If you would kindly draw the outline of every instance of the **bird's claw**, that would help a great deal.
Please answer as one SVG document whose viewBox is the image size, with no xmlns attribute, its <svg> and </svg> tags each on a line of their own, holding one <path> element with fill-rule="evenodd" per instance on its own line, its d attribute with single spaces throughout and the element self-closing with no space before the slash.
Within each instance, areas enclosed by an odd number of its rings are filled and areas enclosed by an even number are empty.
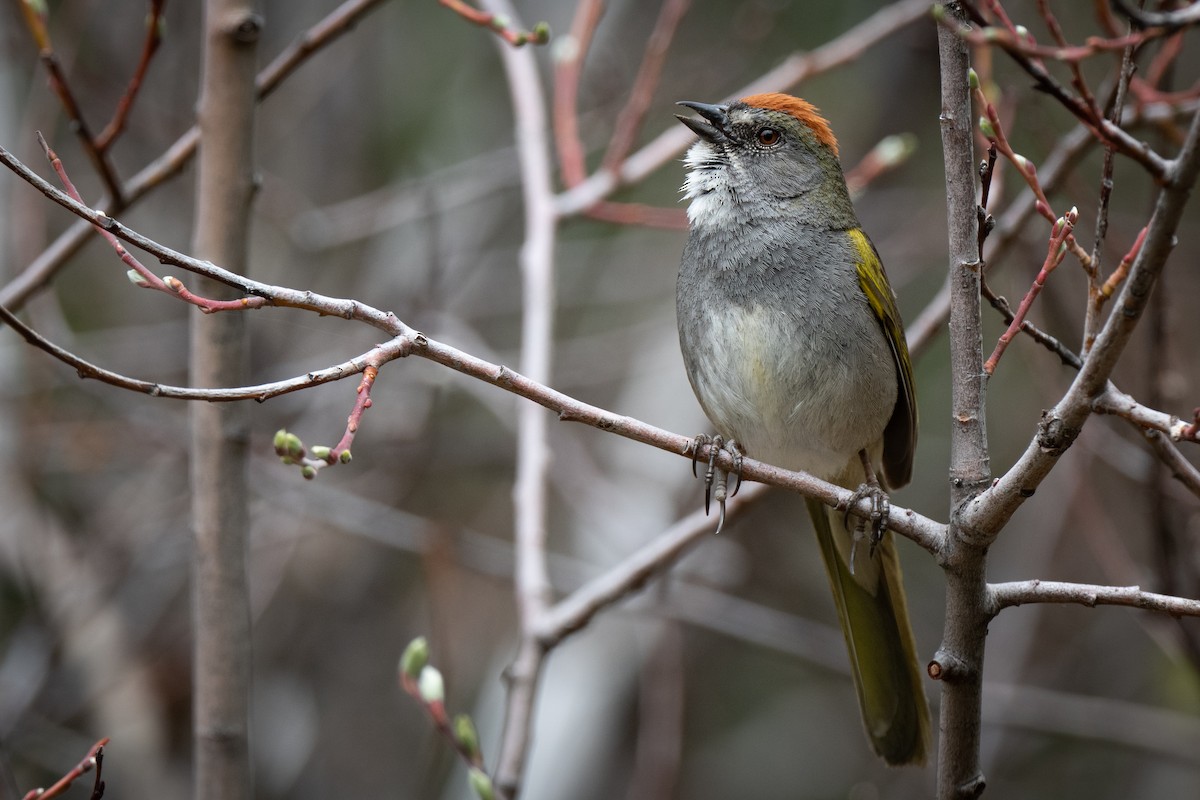
<svg viewBox="0 0 1200 800">
<path fill-rule="evenodd" d="M 846 528 L 850 528 L 849 520 L 855 506 L 863 499 L 869 498 L 871 502 L 871 511 L 866 518 L 860 517 L 853 530 L 854 534 L 851 555 L 851 564 L 853 564 L 854 552 L 859 541 L 863 536 L 868 522 L 870 527 L 869 548 L 869 557 L 873 557 L 875 550 L 887 529 L 890 515 L 890 500 L 878 483 L 862 483 L 849 500 L 843 521 Z"/>
<path fill-rule="evenodd" d="M 742 450 L 734 440 L 725 441 L 720 435 L 710 437 L 701 433 L 692 441 L 693 475 L 696 476 L 696 467 L 701 449 L 709 445 L 706 471 L 704 476 L 705 486 L 705 509 L 706 515 L 710 512 L 712 499 L 716 499 L 719 509 L 718 523 L 715 533 L 720 533 L 724 524 L 727 499 L 735 495 L 740 487 L 741 477 Z M 734 463 L 735 484 L 732 492 L 728 492 L 727 473 L 723 470 L 718 468 L 716 464 L 718 453 L 724 449 L 731 457 Z"/>
</svg>

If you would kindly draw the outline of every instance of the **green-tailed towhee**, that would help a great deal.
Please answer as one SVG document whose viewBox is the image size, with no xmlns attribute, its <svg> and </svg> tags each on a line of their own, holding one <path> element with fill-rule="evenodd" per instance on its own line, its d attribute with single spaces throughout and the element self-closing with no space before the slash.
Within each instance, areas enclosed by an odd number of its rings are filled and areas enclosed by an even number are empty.
<svg viewBox="0 0 1200 800">
<path fill-rule="evenodd" d="M 877 252 L 861 227 L 852 207 L 830 125 L 809 102 L 783 94 L 759 94 L 725 105 L 682 102 L 704 119 L 678 117 L 700 137 L 686 155 L 689 234 L 678 275 L 677 306 L 680 342 L 689 378 L 699 402 L 729 449 L 784 468 L 804 471 L 851 489 L 874 483 L 878 466 L 885 486 L 896 489 L 910 480 L 917 427 L 911 364 L 896 301 Z M 929 743 L 930 722 L 892 534 L 882 531 L 876 547 L 858 546 L 842 515 L 811 499 L 809 506 L 845 636 L 866 731 L 875 751 L 890 764 L 923 763 Z"/>
</svg>

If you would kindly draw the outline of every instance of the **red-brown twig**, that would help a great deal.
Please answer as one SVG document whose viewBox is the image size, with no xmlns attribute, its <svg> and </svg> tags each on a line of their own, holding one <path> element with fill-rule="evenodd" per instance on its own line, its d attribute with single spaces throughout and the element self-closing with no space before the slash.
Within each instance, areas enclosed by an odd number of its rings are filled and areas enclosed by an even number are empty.
<svg viewBox="0 0 1200 800">
<path fill-rule="evenodd" d="M 1041 268 L 1032 285 L 1015 312 L 1013 320 L 1000 338 L 993 352 L 984 364 L 984 370 L 987 375 L 993 374 L 996 366 L 1009 344 L 1021 328 L 1021 324 L 1049 275 L 1062 261 L 1068 249 L 1066 242 L 1078 217 L 1077 209 L 1073 208 L 1057 221 L 1050 238 L 1047 255 Z"/>
<path fill-rule="evenodd" d="M 101 779 L 101 771 L 104 746 L 110 742 L 109 738 L 105 737 L 93 745 L 84 759 L 49 788 L 32 790 L 24 795 L 23 800 L 47 800 L 62 795 L 65 790 L 71 786 L 73 782 L 94 769 L 96 773 L 91 798 L 95 800 L 102 798 L 104 790 L 104 783 Z"/>
<path fill-rule="evenodd" d="M 1020 33 L 996 27 L 986 27 L 978 29 L 960 29 L 959 34 L 973 45 L 997 45 L 1011 53 L 1020 54 L 1040 62 L 1045 59 L 1077 66 L 1082 61 L 1103 53 L 1121 51 L 1130 46 L 1139 46 L 1149 41 L 1167 35 L 1168 31 L 1162 28 L 1153 28 L 1114 38 L 1088 37 L 1082 45 L 1065 44 L 1052 46 L 1038 44 L 1027 31 Z"/>
<path fill-rule="evenodd" d="M 550 32 L 547 23 L 539 22 L 529 31 L 520 31 L 511 27 L 509 21 L 498 15 L 476 9 L 461 0 L 438 0 L 440 4 L 453 11 L 468 21 L 491 30 L 496 33 L 507 42 L 515 47 L 519 47 L 528 43 L 537 44 L 544 44 L 549 41 Z"/>
<path fill-rule="evenodd" d="M 619 113 L 608 148 L 602 161 L 603 167 L 616 172 L 631 150 L 646 113 L 652 101 L 670 45 L 679 24 L 689 8 L 691 0 L 664 0 L 654 27 L 647 40 L 641 62 L 626 104 Z"/>
<path fill-rule="evenodd" d="M 1115 290 L 1125 279 L 1133 262 L 1141 248 L 1147 232 L 1148 227 L 1143 227 L 1136 238 L 1134 243 L 1117 267 L 1100 288 L 1099 293 L 1101 305 L 1114 294 Z"/>
<path fill-rule="evenodd" d="M 150 0 L 150 9 L 146 24 L 147 28 L 138 64 L 124 92 L 118 102 L 112 119 L 96 138 L 95 145 L 100 152 L 106 152 L 122 131 L 152 60 L 161 42 L 163 21 L 162 16 L 166 0 Z"/>
<path fill-rule="evenodd" d="M 1098 118 L 1102 113 L 1093 94 L 1088 86 L 1080 65 L 1080 60 L 1068 60 L 1067 62 L 1072 74 L 1072 82 L 1083 101 Z M 1050 7 L 1048 0 L 1037 0 L 1038 9 L 1051 34 L 1059 48 L 1070 48 L 1056 16 Z M 1131 43 L 1126 47 L 1121 49 L 1127 51 L 1135 45 Z"/>
<path fill-rule="evenodd" d="M 27 26 L 39 51 L 39 57 L 47 70 L 51 88 L 59 99 L 73 128 L 111 197 L 119 202 L 123 195 L 121 184 L 112 165 L 104 152 L 98 145 L 72 91 L 53 48 L 46 22 L 44 5 L 40 6 L 30 0 L 21 0 L 19 4 Z"/>
<path fill-rule="evenodd" d="M 1055 214 L 1037 176 L 1036 167 L 1033 162 L 1014 151 L 1006 136 L 1005 131 L 995 107 L 985 97 L 976 78 L 972 91 L 976 101 L 984 111 L 984 117 L 980 122 L 980 130 L 990 143 L 996 146 L 999 153 L 1012 163 L 1036 197 L 1035 209 L 1052 224 L 1057 222 Z M 1066 243 L 1067 247 L 1087 272 L 1092 270 L 1092 258 L 1078 243 L 1073 235 L 1068 232 Z"/>
<path fill-rule="evenodd" d="M 934 14 L 937 21 L 960 36 L 980 44 L 995 44 L 1005 49 L 1016 63 L 1037 81 L 1038 86 L 1052 97 L 1084 124 L 1103 142 L 1112 144 L 1119 152 L 1140 164 L 1155 178 L 1162 180 L 1170 163 L 1145 143 L 1131 136 L 1118 125 L 1097 115 L 1094 109 L 1060 83 L 1047 71 L 1038 54 L 1030 54 L 1021 43 L 1024 39 L 1013 30 L 988 27 L 987 22 L 969 2 L 965 0 L 959 4 L 972 21 L 996 33 L 979 39 L 978 30 L 959 23 L 941 6 L 935 6 Z M 1103 41 L 1117 49 L 1122 49 L 1130 42 L 1123 38 Z"/>
<path fill-rule="evenodd" d="M 201 297 L 189 291 L 180 280 L 169 276 L 160 278 L 145 266 L 124 247 L 120 240 L 107 229 L 104 222 L 94 226 L 114 249 L 123 263 L 131 268 L 130 279 L 138 286 L 167 293 L 197 307 L 204 313 L 259 308 L 267 304 L 266 298 L 249 296 L 231 300 L 217 300 Z M 67 173 L 60 159 L 39 131 L 38 141 L 69 196 L 78 202 L 83 203 L 82 198 Z"/>
<path fill-rule="evenodd" d="M 366 367 L 359 385 L 356 390 L 356 401 L 348 417 L 346 430 L 342 437 L 326 459 L 331 463 L 339 459 L 344 453 L 348 454 L 357 432 L 364 412 L 372 405 L 370 393 L 379 371 L 377 366 L 371 365 Z"/>
<path fill-rule="evenodd" d="M 579 133 L 577 101 L 582 66 L 604 7 L 604 0 L 579 0 L 568 38 L 561 41 L 562 47 L 557 47 L 554 81 L 554 97 L 552 115 L 555 143 L 561 179 L 566 187 L 571 188 L 583 182 L 588 177 L 584 149 Z"/>
</svg>

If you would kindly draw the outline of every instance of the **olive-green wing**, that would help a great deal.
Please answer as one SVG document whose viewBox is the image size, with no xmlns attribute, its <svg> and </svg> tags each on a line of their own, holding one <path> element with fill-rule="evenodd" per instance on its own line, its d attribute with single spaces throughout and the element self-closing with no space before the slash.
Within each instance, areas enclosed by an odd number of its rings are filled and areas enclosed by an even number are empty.
<svg viewBox="0 0 1200 800">
<path fill-rule="evenodd" d="M 898 387 L 897 403 L 885 429 L 882 466 L 888 488 L 898 488 L 908 483 L 911 478 L 917 433 L 917 410 L 911 362 L 896 299 L 877 251 L 865 233 L 858 229 L 848 231 L 858 256 L 857 271 L 859 282 L 891 348 L 896 368 Z"/>
</svg>

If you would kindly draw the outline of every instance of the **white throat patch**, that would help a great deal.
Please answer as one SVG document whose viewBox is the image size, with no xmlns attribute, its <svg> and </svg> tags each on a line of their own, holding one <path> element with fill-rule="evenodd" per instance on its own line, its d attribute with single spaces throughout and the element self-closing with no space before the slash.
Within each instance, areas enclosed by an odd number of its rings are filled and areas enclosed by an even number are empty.
<svg viewBox="0 0 1200 800">
<path fill-rule="evenodd" d="M 682 191 L 690 202 L 686 213 L 692 227 L 715 227 L 734 224 L 733 201 L 728 188 L 727 166 L 722 155 L 718 153 L 712 144 L 700 139 L 688 149 L 684 161 L 687 172 Z"/>
</svg>

